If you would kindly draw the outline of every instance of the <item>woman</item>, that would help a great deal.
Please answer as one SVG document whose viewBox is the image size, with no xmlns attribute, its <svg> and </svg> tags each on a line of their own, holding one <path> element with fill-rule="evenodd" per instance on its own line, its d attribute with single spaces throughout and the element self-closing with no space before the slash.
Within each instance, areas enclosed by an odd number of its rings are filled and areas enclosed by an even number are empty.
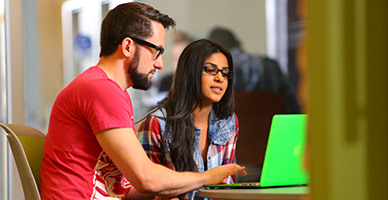
<svg viewBox="0 0 388 200">
<path fill-rule="evenodd" d="M 227 50 L 219 45 L 204 39 L 193 42 L 186 47 L 179 58 L 173 84 L 167 95 L 141 122 L 138 132 L 138 137 L 146 152 L 152 161 L 156 162 L 178 171 L 197 171 L 201 172 L 216 166 L 235 162 L 235 148 L 239 130 L 237 117 L 234 112 L 233 87 L 233 67 L 231 55 Z M 193 199 L 197 194 L 197 190 L 178 197 L 182 199 Z M 232 177 L 228 177 L 223 183 L 232 183 Z"/>
</svg>

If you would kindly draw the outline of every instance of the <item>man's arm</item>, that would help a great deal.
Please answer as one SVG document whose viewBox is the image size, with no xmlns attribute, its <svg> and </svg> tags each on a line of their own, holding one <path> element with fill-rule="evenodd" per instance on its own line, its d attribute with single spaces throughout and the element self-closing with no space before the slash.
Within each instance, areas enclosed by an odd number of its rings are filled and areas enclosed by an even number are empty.
<svg viewBox="0 0 388 200">
<path fill-rule="evenodd" d="M 233 175 L 239 172 L 245 175 L 245 167 L 242 167 L 236 164 L 224 165 L 213 168 L 203 173 L 185 172 L 177 172 L 160 165 L 156 164 L 149 160 L 138 140 L 132 128 L 118 128 L 116 129 L 110 129 L 102 131 L 96 134 L 97 139 L 102 148 L 123 174 L 139 192 L 152 194 L 162 196 L 175 196 L 197 189 L 206 184 L 217 184 L 230 175 Z"/>
</svg>

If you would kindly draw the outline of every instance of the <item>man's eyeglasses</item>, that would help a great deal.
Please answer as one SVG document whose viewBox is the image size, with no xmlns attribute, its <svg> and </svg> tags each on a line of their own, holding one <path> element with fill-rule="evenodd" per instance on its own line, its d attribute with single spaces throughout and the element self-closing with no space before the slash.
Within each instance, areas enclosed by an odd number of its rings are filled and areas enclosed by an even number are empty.
<svg viewBox="0 0 388 200">
<path fill-rule="evenodd" d="M 164 53 L 164 48 L 157 46 L 151 43 L 141 39 L 133 37 L 129 37 L 137 43 L 143 45 L 150 47 L 156 50 L 156 53 L 154 59 L 156 60 L 158 57 Z"/>
<path fill-rule="evenodd" d="M 221 72 L 222 76 L 228 79 L 232 79 L 233 77 L 233 73 L 234 75 L 233 71 L 232 71 L 227 68 L 219 69 L 215 66 L 209 65 L 210 66 L 206 66 L 205 65 L 204 70 L 207 74 L 214 75 L 214 76 L 218 74 L 218 72 Z"/>
</svg>

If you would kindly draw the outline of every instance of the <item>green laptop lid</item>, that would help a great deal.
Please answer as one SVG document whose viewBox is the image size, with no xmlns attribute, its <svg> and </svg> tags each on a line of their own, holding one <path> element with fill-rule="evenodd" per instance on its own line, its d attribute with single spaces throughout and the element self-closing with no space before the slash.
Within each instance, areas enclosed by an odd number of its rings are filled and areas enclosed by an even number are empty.
<svg viewBox="0 0 388 200">
<path fill-rule="evenodd" d="M 267 147 L 260 181 L 260 185 L 264 187 L 308 184 L 309 179 L 308 175 L 303 166 L 303 157 L 306 145 L 307 114 L 278 114 L 273 117 Z"/>
</svg>

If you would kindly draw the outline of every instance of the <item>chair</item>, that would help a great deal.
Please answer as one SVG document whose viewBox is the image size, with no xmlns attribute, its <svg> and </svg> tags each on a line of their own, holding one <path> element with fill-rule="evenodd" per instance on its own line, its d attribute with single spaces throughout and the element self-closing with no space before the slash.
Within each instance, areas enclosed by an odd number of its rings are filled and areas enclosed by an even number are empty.
<svg viewBox="0 0 388 200">
<path fill-rule="evenodd" d="M 5 130 L 8 141 L 12 150 L 16 165 L 18 170 L 26 200 L 40 200 L 40 196 L 39 191 L 41 178 L 40 173 L 44 148 L 45 134 L 38 130 L 34 128 L 28 126 L 13 124 L 4 124 L 0 123 L 0 126 Z"/>
</svg>

